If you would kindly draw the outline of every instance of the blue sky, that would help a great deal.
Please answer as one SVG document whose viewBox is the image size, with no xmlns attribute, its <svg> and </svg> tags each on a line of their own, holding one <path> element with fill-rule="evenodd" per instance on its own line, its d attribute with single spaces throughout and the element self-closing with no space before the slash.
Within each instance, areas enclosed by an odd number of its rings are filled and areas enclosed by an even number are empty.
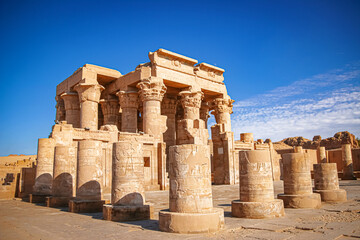
<svg viewBox="0 0 360 240">
<path fill-rule="evenodd" d="M 225 80 L 229 94 L 235 101 L 232 125 L 237 140 L 240 132 L 254 132 L 255 138 L 270 138 L 275 141 L 290 136 L 303 136 L 309 138 L 317 134 L 328 137 L 339 131 L 348 130 L 360 137 L 360 1 L 341 0 L 337 1 L 262 1 L 258 0 L 240 1 L 69 1 L 0 1 L 0 68 L 1 72 L 0 117 L 0 155 L 36 153 L 37 138 L 48 137 L 55 117 L 55 86 L 86 63 L 90 63 L 119 70 L 123 74 L 133 70 L 139 63 L 148 62 L 147 52 L 164 48 L 225 69 Z"/>
</svg>

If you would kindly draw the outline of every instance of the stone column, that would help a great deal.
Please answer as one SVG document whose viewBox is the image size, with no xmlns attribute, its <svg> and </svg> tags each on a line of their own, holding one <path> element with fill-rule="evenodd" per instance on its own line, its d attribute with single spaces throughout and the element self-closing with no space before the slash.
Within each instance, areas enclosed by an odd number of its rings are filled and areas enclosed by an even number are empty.
<svg viewBox="0 0 360 240">
<path fill-rule="evenodd" d="M 200 119 L 202 119 L 205 123 L 205 128 L 209 127 L 208 126 L 207 124 L 208 122 L 208 118 L 210 117 L 209 112 L 210 106 L 208 102 L 202 101 L 200 111 Z"/>
<path fill-rule="evenodd" d="M 118 127 L 119 119 L 119 111 L 120 107 L 118 99 L 116 97 L 109 95 L 108 98 L 100 100 L 101 108 L 103 113 L 104 119 L 103 125 L 114 125 Z"/>
<path fill-rule="evenodd" d="M 143 129 L 144 133 L 154 136 L 156 140 L 162 141 L 163 137 L 163 132 L 166 122 L 162 120 L 161 113 L 161 102 L 167 89 L 163 82 L 160 78 L 152 77 L 144 80 L 137 84 L 137 86 L 139 89 L 139 96 L 142 102 L 143 110 L 142 115 L 143 125 Z"/>
<path fill-rule="evenodd" d="M 304 153 L 302 146 L 294 146 L 294 153 Z"/>
<path fill-rule="evenodd" d="M 205 126 L 205 122 L 200 119 L 200 108 L 202 99 L 204 94 L 200 91 L 194 91 L 190 89 L 190 90 L 183 91 L 179 93 L 181 99 L 181 103 L 184 113 L 183 118 L 177 122 L 177 135 L 176 133 L 177 140 L 177 144 L 207 144 L 208 136 L 208 132 Z"/>
<path fill-rule="evenodd" d="M 353 164 L 352 155 L 351 144 L 343 144 L 342 147 L 342 153 L 343 167 L 343 171 L 342 180 L 355 180 L 357 179 L 354 174 L 353 169 Z"/>
<path fill-rule="evenodd" d="M 56 105 L 56 121 L 62 122 L 60 121 L 66 121 L 65 116 L 66 112 L 65 109 L 65 105 L 64 101 L 60 96 L 56 96 L 55 101 L 56 99 L 57 104 Z"/>
<path fill-rule="evenodd" d="M 313 193 L 312 188 L 312 183 L 310 169 L 310 165 L 309 161 L 305 158 L 303 153 L 290 153 L 282 155 L 283 159 L 284 187 L 284 194 L 279 194 L 278 198 L 283 200 L 285 207 L 290 208 L 321 208 L 321 199 L 320 194 Z"/>
<path fill-rule="evenodd" d="M 160 211 L 159 216 L 159 227 L 161 231 L 181 233 L 194 233 L 211 232 L 216 231 L 223 227 L 224 221 L 223 209 L 213 208 L 212 202 L 212 198 L 210 162 L 210 155 L 209 146 L 205 145 L 189 144 L 170 146 L 170 170 L 169 174 L 170 178 L 169 204 L 169 211 Z"/>
<path fill-rule="evenodd" d="M 169 169 L 169 147 L 175 145 L 176 145 L 176 116 L 177 100 L 171 98 L 165 97 L 162 102 L 161 109 L 161 114 L 166 116 L 167 118 L 167 124 L 166 122 L 167 129 L 164 133 L 163 138 L 164 136 L 164 141 L 166 144 L 166 157 L 167 155 L 166 164 L 166 170 L 168 173 Z"/>
<path fill-rule="evenodd" d="M 84 83 L 79 83 L 73 88 L 78 92 L 79 96 L 80 108 L 80 128 L 88 128 L 91 130 L 98 130 L 98 104 L 100 99 L 101 91 L 104 90 L 104 87 L 98 84 L 90 83 L 92 84 Z"/>
<path fill-rule="evenodd" d="M 283 201 L 278 199 L 274 199 L 274 191 L 270 155 L 268 150 L 252 150 L 250 151 L 240 151 L 240 200 L 232 201 L 232 216 L 243 218 L 254 218 L 258 219 L 263 218 L 271 218 L 285 216 Z"/>
<path fill-rule="evenodd" d="M 336 163 L 321 163 L 319 164 L 314 164 L 314 182 L 315 188 L 314 192 L 321 194 L 321 200 L 325 202 L 343 202 L 347 200 L 346 191 L 342 189 L 339 189 L 338 175 Z"/>
<path fill-rule="evenodd" d="M 66 114 L 65 115 L 65 119 L 68 124 L 72 124 L 74 128 L 79 128 L 80 126 L 80 106 L 78 94 L 74 92 L 67 92 L 69 93 L 64 93 L 59 96 L 64 100 L 65 110 Z"/>
<path fill-rule="evenodd" d="M 52 196 L 47 198 L 47 207 L 62 207 L 67 206 L 70 199 L 75 196 L 76 186 L 76 174 L 77 162 L 76 149 L 71 146 L 56 146 L 55 148 L 54 169 L 54 173 L 52 189 Z"/>
<path fill-rule="evenodd" d="M 217 98 L 213 101 L 213 105 L 214 111 L 212 111 L 212 113 L 215 117 L 217 124 L 223 124 L 224 126 L 224 131 L 231 131 L 231 121 L 230 114 L 234 113 L 233 112 L 232 109 L 234 100 L 230 99 L 229 95 L 224 97 L 225 98 Z"/>
<path fill-rule="evenodd" d="M 242 141 L 246 143 L 253 143 L 254 141 L 253 133 L 241 133 L 240 136 L 240 141 Z"/>
<path fill-rule="evenodd" d="M 103 216 L 105 220 L 118 221 L 123 221 L 144 220 L 149 219 L 153 214 L 153 207 L 145 203 L 144 174 L 143 143 L 137 140 L 136 136 L 128 136 L 127 138 L 113 144 L 112 193 L 111 204 L 103 206 Z"/>
<path fill-rule="evenodd" d="M 45 202 L 47 196 L 50 196 L 52 192 L 53 175 L 54 163 L 54 156 L 55 140 L 51 138 L 41 138 L 38 140 L 38 144 L 37 161 L 36 170 L 35 183 L 33 188 L 33 192 L 30 196 L 30 202 L 34 203 Z"/>
<path fill-rule="evenodd" d="M 101 200 L 102 194 L 102 182 L 103 178 L 102 165 L 102 142 L 95 140 L 81 140 L 78 144 L 78 158 L 77 181 L 76 199 L 70 200 L 69 205 L 69 212 L 102 212 L 102 205 L 106 202 Z"/>
<path fill-rule="evenodd" d="M 137 132 L 138 108 L 139 104 L 138 97 L 138 93 L 135 91 L 120 91 L 116 94 L 119 98 L 119 100 L 120 106 L 122 110 L 121 131 L 124 132 L 131 132 L 135 133 Z"/>
<path fill-rule="evenodd" d="M 319 146 L 318 149 L 318 151 L 320 163 L 327 163 L 326 151 L 325 147 L 323 147 Z"/>
<path fill-rule="evenodd" d="M 192 119 L 190 120 L 200 119 L 200 112 L 201 102 L 203 98 L 204 94 L 200 91 L 193 91 L 187 90 L 179 93 L 179 94 L 181 98 L 181 102 L 184 112 L 184 119 Z"/>
</svg>

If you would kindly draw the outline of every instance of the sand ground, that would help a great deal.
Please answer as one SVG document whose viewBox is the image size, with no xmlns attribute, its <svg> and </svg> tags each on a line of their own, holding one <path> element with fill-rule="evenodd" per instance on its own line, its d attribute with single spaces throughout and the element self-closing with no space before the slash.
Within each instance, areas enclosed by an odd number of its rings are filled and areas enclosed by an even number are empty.
<svg viewBox="0 0 360 240">
<path fill-rule="evenodd" d="M 231 218 L 231 200 L 238 199 L 238 186 L 221 185 L 213 186 L 213 192 L 214 206 L 223 208 L 225 212 L 225 228 L 217 233 L 199 234 L 189 234 L 191 235 L 166 233 L 158 231 L 158 211 L 168 207 L 168 191 L 152 191 L 146 193 L 147 201 L 155 204 L 155 219 L 144 221 L 128 222 L 124 223 L 112 222 L 102 220 L 102 213 L 84 214 L 69 213 L 66 208 L 48 208 L 43 205 L 38 205 L 24 202 L 19 199 L 0 201 L 0 239 L 56 239 L 164 239 L 202 239 L 206 238 L 213 239 L 304 239 L 308 240 L 331 239 L 360 239 L 360 180 L 355 181 L 340 181 L 340 187 L 348 191 L 348 201 L 344 203 L 330 204 L 323 204 L 322 209 L 285 209 L 286 216 L 278 219 L 260 220 Z M 275 181 L 275 193 L 281 193 L 283 189 L 283 181 Z"/>
</svg>

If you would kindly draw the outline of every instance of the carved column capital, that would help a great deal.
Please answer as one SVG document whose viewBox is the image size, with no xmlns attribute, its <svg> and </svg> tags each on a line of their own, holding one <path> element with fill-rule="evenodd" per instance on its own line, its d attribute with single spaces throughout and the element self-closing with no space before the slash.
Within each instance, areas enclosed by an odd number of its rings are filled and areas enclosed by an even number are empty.
<svg viewBox="0 0 360 240">
<path fill-rule="evenodd" d="M 162 79 L 154 77 L 150 77 L 150 78 L 144 80 L 137 84 L 137 88 L 139 88 L 139 94 L 141 101 L 162 101 L 162 100 L 167 89 L 162 80 Z"/>
<path fill-rule="evenodd" d="M 76 85 L 75 85 L 74 89 L 78 92 L 79 96 L 79 101 L 81 102 L 90 101 L 94 102 L 99 103 L 101 93 L 104 89 L 104 87 L 98 84 L 88 83 L 80 83 Z"/>
<path fill-rule="evenodd" d="M 80 109 L 79 100 L 78 94 L 74 92 L 67 92 L 60 95 L 60 96 L 64 101 L 65 109 L 66 111 L 71 110 L 78 110 Z"/>
<path fill-rule="evenodd" d="M 196 108 L 200 108 L 201 106 L 201 102 L 204 96 L 204 94 L 200 91 L 193 92 L 191 91 L 186 90 L 179 93 L 179 94 L 181 97 L 181 103 L 184 109 L 189 107 Z"/>
<path fill-rule="evenodd" d="M 120 91 L 115 94 L 118 96 L 121 109 L 122 108 L 134 108 L 138 109 L 139 105 L 138 94 L 138 92 L 134 91 Z"/>
<path fill-rule="evenodd" d="M 102 99 L 98 102 L 101 104 L 101 108 L 104 115 L 108 115 L 110 114 L 115 115 L 119 114 L 119 110 L 120 106 L 119 105 L 119 101 L 116 97 L 109 95 L 107 98 L 103 99 Z"/>
<path fill-rule="evenodd" d="M 215 99 L 214 99 L 211 105 L 211 107 L 215 110 L 211 113 L 214 114 L 223 113 L 227 113 L 232 114 L 233 112 L 232 110 L 233 106 L 233 102 L 235 101 L 229 98 L 217 98 Z"/>
</svg>

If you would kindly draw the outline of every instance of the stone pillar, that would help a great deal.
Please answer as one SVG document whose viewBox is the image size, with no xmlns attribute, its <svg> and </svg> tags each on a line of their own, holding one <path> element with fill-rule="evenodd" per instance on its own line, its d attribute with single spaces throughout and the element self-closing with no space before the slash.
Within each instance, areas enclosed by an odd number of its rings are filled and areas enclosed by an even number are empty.
<svg viewBox="0 0 360 240">
<path fill-rule="evenodd" d="M 342 155 L 343 167 L 343 171 L 342 180 L 355 180 L 357 179 L 354 174 L 353 169 L 353 164 L 352 155 L 351 144 L 343 144 L 342 147 Z"/>
<path fill-rule="evenodd" d="M 225 98 L 217 98 L 213 101 L 213 105 L 214 111 L 212 111 L 212 113 L 215 117 L 217 124 L 223 124 L 224 126 L 224 131 L 231 131 L 231 121 L 230 114 L 234 113 L 233 112 L 232 109 L 234 100 L 230 99 L 229 95 L 224 97 Z"/>
<path fill-rule="evenodd" d="M 320 163 L 327 163 L 326 151 L 325 147 L 323 147 L 319 146 L 318 149 L 318 151 Z"/>
<path fill-rule="evenodd" d="M 184 113 L 183 115 L 184 119 L 178 120 L 177 123 L 177 131 L 176 135 L 177 139 L 177 144 L 207 144 L 208 138 L 208 131 L 205 127 L 205 122 L 200 119 L 200 111 L 201 101 L 203 97 L 203 93 L 199 90 L 195 91 L 192 89 L 180 92 L 179 94 L 181 98 L 181 103 Z"/>
<path fill-rule="evenodd" d="M 65 119 L 68 124 L 72 124 L 74 128 L 79 128 L 80 126 L 80 106 L 78 94 L 74 92 L 67 92 L 69 93 L 64 93 L 59 96 L 64 100 L 65 110 L 66 114 L 65 115 Z"/>
<path fill-rule="evenodd" d="M 240 141 L 248 143 L 253 143 L 254 141 L 253 133 L 241 133 L 240 136 Z"/>
<path fill-rule="evenodd" d="M 118 99 L 116 97 L 109 95 L 108 98 L 100 100 L 101 107 L 103 114 L 104 118 L 103 125 L 114 125 L 118 127 L 119 130 L 119 111 L 120 107 Z"/>
<path fill-rule="evenodd" d="M 304 153 L 302 146 L 294 146 L 294 153 Z"/>
<path fill-rule="evenodd" d="M 274 191 L 270 155 L 268 150 L 252 150 L 250 151 L 240 151 L 240 200 L 236 200 L 232 201 L 232 216 L 243 218 L 257 218 L 255 219 L 280 217 L 285 215 L 283 201 L 278 199 L 274 199 Z"/>
<path fill-rule="evenodd" d="M 129 136 L 129 137 L 113 144 L 112 193 L 111 204 L 103 206 L 103 216 L 105 220 L 118 221 L 123 221 L 144 220 L 149 219 L 153 214 L 153 207 L 148 204 L 145 205 L 144 174 L 143 143 L 137 140 L 135 136 Z"/>
<path fill-rule="evenodd" d="M 190 120 L 200 119 L 200 112 L 201 102 L 203 98 L 204 94 L 200 91 L 195 91 L 187 90 L 179 93 L 179 94 L 181 98 L 181 103 L 184 110 L 184 119 L 192 119 Z"/>
<path fill-rule="evenodd" d="M 60 121 L 66 121 L 65 116 L 66 115 L 65 106 L 64 100 L 59 96 L 55 96 L 57 97 L 55 99 L 57 103 L 56 106 L 56 121 L 62 122 Z"/>
<path fill-rule="evenodd" d="M 205 128 L 208 128 L 208 118 L 210 117 L 209 112 L 210 106 L 208 102 L 202 101 L 200 111 L 200 119 L 202 119 L 205 123 Z"/>
<path fill-rule="evenodd" d="M 167 89 L 163 82 L 161 78 L 152 77 L 144 80 L 137 84 L 137 86 L 140 90 L 139 91 L 139 96 L 142 102 L 143 110 L 142 114 L 143 128 L 144 133 L 154 136 L 156 140 L 162 141 L 163 137 L 163 131 L 166 126 L 166 121 L 161 115 L 161 102 Z"/>
<path fill-rule="evenodd" d="M 139 103 L 138 98 L 138 93 L 135 91 L 120 91 L 116 94 L 119 98 L 119 100 L 120 106 L 122 110 L 121 131 L 124 132 L 131 132 L 135 133 L 137 132 L 138 110 Z"/>
<path fill-rule="evenodd" d="M 69 212 L 102 212 L 102 205 L 106 202 L 101 200 L 103 174 L 102 169 L 102 142 L 95 140 L 81 140 L 78 144 L 78 158 L 77 181 L 76 199 L 70 200 L 69 205 Z"/>
<path fill-rule="evenodd" d="M 347 200 L 346 191 L 342 189 L 339 189 L 338 175 L 337 171 L 337 167 L 336 163 L 321 163 L 319 164 L 314 164 L 314 182 L 315 188 L 314 192 L 321 194 L 321 200 L 325 202 L 343 202 Z"/>
<path fill-rule="evenodd" d="M 166 116 L 167 118 L 167 124 L 166 122 L 167 129 L 164 133 L 163 138 L 164 136 L 164 141 L 166 144 L 166 157 L 167 155 L 166 162 L 166 172 L 170 171 L 169 170 L 169 147 L 175 145 L 176 145 L 176 116 L 177 100 L 171 98 L 165 97 L 162 102 L 161 109 L 161 114 Z"/>
<path fill-rule="evenodd" d="M 309 161 L 305 158 L 303 153 L 290 153 L 282 155 L 283 159 L 284 187 L 284 194 L 279 194 L 278 198 L 283 200 L 285 207 L 290 208 L 321 208 L 321 199 L 320 194 L 313 193 L 312 188 L 312 183 L 310 169 L 310 165 Z"/>
<path fill-rule="evenodd" d="M 52 196 L 47 198 L 47 207 L 62 207 L 67 206 L 70 199 L 75 196 L 76 186 L 76 174 L 77 162 L 76 149 L 71 146 L 65 146 L 56 146 L 55 148 L 54 169 L 54 173 L 52 189 Z"/>
<path fill-rule="evenodd" d="M 33 188 L 33 192 L 30 196 L 30 202 L 35 203 L 45 202 L 46 198 L 51 195 L 52 191 L 53 178 L 54 160 L 54 156 L 55 140 L 51 138 L 41 138 L 38 140 L 38 144 L 37 161 L 36 170 L 35 183 Z"/>
<path fill-rule="evenodd" d="M 199 233 L 217 231 L 224 226 L 224 214 L 223 209 L 217 208 L 213 208 L 212 202 L 212 198 L 210 162 L 210 152 L 209 146 L 205 145 L 189 144 L 170 146 L 170 170 L 169 174 L 170 178 L 169 205 L 169 211 L 160 211 L 159 216 L 159 227 L 161 231 L 181 233 Z"/>
<path fill-rule="evenodd" d="M 80 108 L 80 128 L 88 128 L 91 130 L 98 130 L 98 104 L 100 99 L 101 91 L 104 90 L 104 87 L 98 84 L 90 83 L 92 84 L 84 83 L 79 83 L 73 88 L 78 92 L 79 96 Z"/>
</svg>

